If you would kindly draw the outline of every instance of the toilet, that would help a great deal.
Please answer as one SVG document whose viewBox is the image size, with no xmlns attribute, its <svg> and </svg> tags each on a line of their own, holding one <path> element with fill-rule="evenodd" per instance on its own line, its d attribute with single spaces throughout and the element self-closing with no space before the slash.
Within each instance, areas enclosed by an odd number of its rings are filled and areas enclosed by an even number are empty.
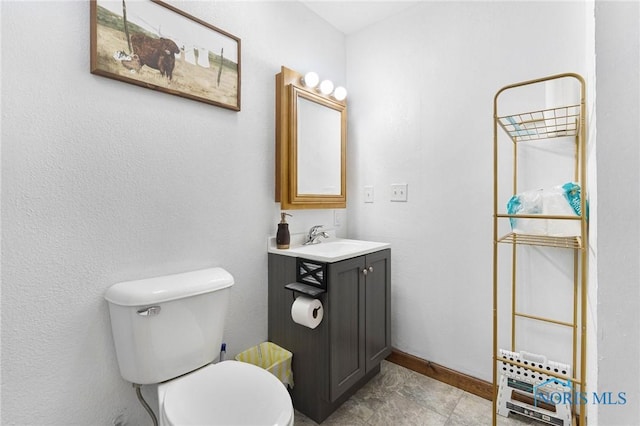
<svg viewBox="0 0 640 426">
<path fill-rule="evenodd" d="M 138 385 L 158 384 L 158 422 L 159 426 L 220 425 L 267 425 L 288 426 L 294 423 L 294 412 L 290 396 L 285 386 L 274 375 L 254 365 L 236 361 L 213 362 L 219 355 L 230 289 L 234 283 L 233 277 L 220 267 L 133 281 L 117 283 L 107 290 L 104 297 L 108 301 L 113 336 L 120 373 L 125 380 Z"/>
</svg>

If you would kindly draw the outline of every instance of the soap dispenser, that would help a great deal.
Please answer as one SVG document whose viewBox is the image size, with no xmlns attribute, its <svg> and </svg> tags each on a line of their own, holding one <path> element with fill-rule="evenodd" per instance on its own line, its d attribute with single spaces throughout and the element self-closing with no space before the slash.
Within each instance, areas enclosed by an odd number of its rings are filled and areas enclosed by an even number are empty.
<svg viewBox="0 0 640 426">
<path fill-rule="evenodd" d="M 290 244 L 290 233 L 288 227 L 289 224 L 286 221 L 286 216 L 293 216 L 285 212 L 281 212 L 281 221 L 278 226 L 276 237 L 276 243 L 278 249 L 288 249 Z"/>
</svg>

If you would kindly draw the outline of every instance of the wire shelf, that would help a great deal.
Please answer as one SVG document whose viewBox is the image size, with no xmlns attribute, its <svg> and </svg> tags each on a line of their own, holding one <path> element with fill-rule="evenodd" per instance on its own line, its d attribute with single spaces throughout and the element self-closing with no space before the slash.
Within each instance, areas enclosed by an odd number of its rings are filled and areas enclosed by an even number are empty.
<svg viewBox="0 0 640 426">
<path fill-rule="evenodd" d="M 498 361 L 500 341 L 503 337 L 504 320 L 498 321 L 499 315 L 510 316 L 511 351 L 515 352 L 522 341 L 519 333 L 532 331 L 527 329 L 521 330 L 520 319 L 537 320 L 570 328 L 572 353 L 570 365 L 572 369 L 571 379 L 574 392 L 586 392 L 586 382 L 587 346 L 586 342 L 588 271 L 588 243 L 586 203 L 582 203 L 582 214 L 577 216 L 529 214 L 519 215 L 499 213 L 498 198 L 504 191 L 501 181 L 508 185 L 508 180 L 499 177 L 511 159 L 511 177 L 515 194 L 519 179 L 519 162 L 545 167 L 544 158 L 522 155 L 517 145 L 522 142 L 525 146 L 541 144 L 545 147 L 544 140 L 550 140 L 549 145 L 570 143 L 574 145 L 573 160 L 574 179 L 580 186 L 586 197 L 586 139 L 587 135 L 585 107 L 586 83 L 580 75 L 572 73 L 564 73 L 503 86 L 495 95 L 493 112 L 494 182 L 493 309 L 493 350 L 494 360 Z M 537 281 L 528 276 L 528 271 L 517 271 L 522 265 L 520 254 L 529 261 L 538 261 L 525 252 L 519 253 L 518 246 L 558 248 L 573 251 L 573 261 L 564 258 L 562 264 L 567 273 L 567 279 L 573 278 L 572 310 L 566 303 L 565 310 L 572 313 L 571 322 L 529 314 L 518 309 L 520 299 Z M 498 425 L 498 415 L 506 415 L 510 412 L 519 412 L 519 402 L 531 405 L 528 401 L 517 401 L 511 392 L 501 392 L 504 386 L 498 362 L 494 362 L 493 375 L 493 405 L 492 426 Z M 564 82 L 558 86 L 546 86 L 553 81 L 559 83 L 568 78 L 574 79 L 571 89 L 566 85 L 567 95 L 579 86 L 580 91 L 579 102 L 576 96 L 567 104 L 553 108 L 539 107 L 536 103 L 565 88 Z M 561 416 L 556 415 L 564 425 L 586 424 L 586 408 L 582 405 L 570 405 L 568 412 L 563 408 Z M 522 228 L 530 233 L 515 232 L 507 227 L 502 218 L 553 221 L 553 227 L 544 228 L 543 222 L 540 227 Z M 506 135 L 514 143 L 511 157 L 499 145 L 501 140 L 507 140 Z M 527 100 L 527 92 L 514 91 L 527 86 L 536 91 L 537 96 Z M 510 299 L 510 312 L 497 313 L 508 300 L 502 301 L 503 294 Z M 514 95 L 523 94 L 517 103 L 517 97 L 510 97 L 504 105 L 500 96 L 507 93 Z M 542 229 L 547 229 L 549 233 L 578 234 L 574 236 L 547 236 Z M 549 155 L 567 155 L 549 149 Z M 569 165 L 558 165 L 558 171 L 565 167 L 570 172 Z M 508 275 L 504 262 L 510 263 L 511 267 Z M 555 227 L 564 221 L 568 228 Z M 569 404 L 556 404 L 556 408 L 564 407 Z M 518 104 L 525 108 L 515 110 Z M 504 244 L 511 244 L 510 248 L 505 249 Z M 535 234 L 539 228 L 542 235 Z M 508 281 L 511 289 L 506 291 Z M 532 180 L 542 178 L 536 175 Z"/>
<path fill-rule="evenodd" d="M 582 238 L 578 236 L 558 237 L 542 235 L 518 234 L 512 232 L 505 235 L 497 240 L 498 243 L 504 243 L 541 246 L 550 247 L 574 249 L 583 249 Z"/>
<path fill-rule="evenodd" d="M 548 109 L 505 116 L 498 118 L 498 122 L 514 142 L 528 141 L 532 140 L 545 139 L 577 135 L 579 127 L 580 112 L 581 108 L 580 105 L 571 105 L 558 108 Z"/>
</svg>

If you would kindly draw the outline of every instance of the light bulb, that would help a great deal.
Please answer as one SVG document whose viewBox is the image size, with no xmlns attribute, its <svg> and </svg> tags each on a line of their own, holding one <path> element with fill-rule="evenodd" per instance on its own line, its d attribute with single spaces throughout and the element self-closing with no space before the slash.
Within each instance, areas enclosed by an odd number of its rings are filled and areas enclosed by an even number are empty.
<svg viewBox="0 0 640 426">
<path fill-rule="evenodd" d="M 345 88 L 341 86 L 337 86 L 333 93 L 333 97 L 337 100 L 340 101 L 344 100 L 347 96 L 347 92 Z"/>
<path fill-rule="evenodd" d="M 309 88 L 313 88 L 317 86 L 319 81 L 319 77 L 317 73 L 313 72 L 307 72 L 302 79 L 302 83 L 305 87 Z"/>
<path fill-rule="evenodd" d="M 333 84 L 330 80 L 323 80 L 320 84 L 319 89 L 321 93 L 325 95 L 329 95 L 333 90 L 334 85 Z"/>
</svg>

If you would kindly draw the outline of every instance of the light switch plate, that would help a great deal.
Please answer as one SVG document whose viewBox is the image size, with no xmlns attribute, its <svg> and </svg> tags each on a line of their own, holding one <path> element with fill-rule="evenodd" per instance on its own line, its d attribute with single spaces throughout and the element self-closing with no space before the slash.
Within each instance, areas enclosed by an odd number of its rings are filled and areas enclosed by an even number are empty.
<svg viewBox="0 0 640 426">
<path fill-rule="evenodd" d="M 407 202 L 407 198 L 408 184 L 391 184 L 391 196 L 390 200 L 398 202 Z"/>
<path fill-rule="evenodd" d="M 374 190 L 373 186 L 364 186 L 364 202 L 367 203 L 373 203 L 374 201 Z"/>
<path fill-rule="evenodd" d="M 340 227 L 342 226 L 343 218 L 343 211 L 341 210 L 336 210 L 338 209 L 334 210 L 334 226 L 336 227 Z"/>
</svg>

